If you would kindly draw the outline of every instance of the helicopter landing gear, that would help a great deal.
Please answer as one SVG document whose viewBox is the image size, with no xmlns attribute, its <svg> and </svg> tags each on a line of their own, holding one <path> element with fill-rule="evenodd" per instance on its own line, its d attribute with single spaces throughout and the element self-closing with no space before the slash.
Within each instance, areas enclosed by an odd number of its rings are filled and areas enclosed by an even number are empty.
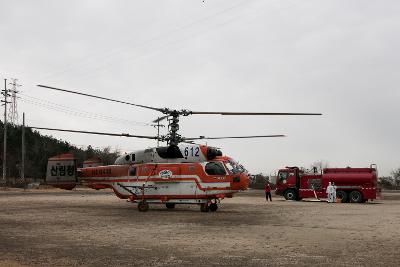
<svg viewBox="0 0 400 267">
<path fill-rule="evenodd" d="M 202 203 L 200 206 L 201 213 L 202 212 L 206 212 L 210 211 L 213 212 L 217 211 L 218 207 L 217 203 L 216 202 L 213 202 L 209 203 Z"/>
<path fill-rule="evenodd" d="M 209 211 L 209 207 L 208 203 L 202 203 L 200 206 L 200 211 L 203 212 L 208 212 Z"/>
<path fill-rule="evenodd" d="M 210 203 L 209 208 L 210 211 L 213 212 L 217 211 L 218 207 L 217 203 Z"/>
<path fill-rule="evenodd" d="M 166 203 L 167 210 L 168 209 L 174 209 L 175 207 L 175 203 Z"/>
<path fill-rule="evenodd" d="M 140 201 L 138 204 L 138 210 L 141 212 L 145 212 L 149 210 L 149 206 L 147 202 L 143 201 Z"/>
</svg>

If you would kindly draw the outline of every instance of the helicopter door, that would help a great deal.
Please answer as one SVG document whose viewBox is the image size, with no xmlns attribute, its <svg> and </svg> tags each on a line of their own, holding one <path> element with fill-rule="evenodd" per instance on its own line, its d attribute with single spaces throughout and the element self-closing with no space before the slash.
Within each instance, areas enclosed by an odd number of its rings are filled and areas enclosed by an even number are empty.
<svg viewBox="0 0 400 267">
<path fill-rule="evenodd" d="M 227 174 L 226 170 L 222 162 L 207 162 L 205 165 L 205 172 L 208 177 L 207 178 L 208 181 L 212 181 L 213 182 L 204 183 L 204 187 L 208 188 L 209 189 L 217 187 L 215 182 L 224 181 Z M 210 191 L 206 191 L 206 195 L 208 192 Z"/>
<path fill-rule="evenodd" d="M 185 176 L 181 176 L 185 181 L 185 182 L 182 187 L 182 191 L 181 193 L 189 196 L 193 196 L 196 198 L 198 197 L 196 196 L 202 192 L 199 187 L 200 184 L 201 186 L 201 177 L 199 177 L 198 168 L 199 165 L 195 164 L 190 164 L 186 166 L 185 166 L 184 170 Z"/>
</svg>

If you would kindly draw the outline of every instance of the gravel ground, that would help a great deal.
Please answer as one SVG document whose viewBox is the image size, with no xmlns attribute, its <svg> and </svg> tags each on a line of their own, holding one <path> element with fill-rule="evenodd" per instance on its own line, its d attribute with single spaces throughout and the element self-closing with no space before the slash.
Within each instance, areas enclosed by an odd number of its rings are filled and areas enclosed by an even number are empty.
<svg viewBox="0 0 400 267">
<path fill-rule="evenodd" d="M 117 198 L 109 190 L 97 191 L 78 189 L 73 191 L 49 190 L 28 190 L 9 189 L 0 193 L 0 266 L 7 266 L 140 266 L 291 266 L 308 266 L 313 265 L 346 266 L 352 265 L 363 266 L 400 266 L 400 193 L 388 192 L 385 200 L 362 204 L 330 204 L 310 201 L 290 202 L 273 196 L 273 203 L 266 203 L 262 192 L 255 190 L 242 193 L 222 202 L 217 212 L 201 213 L 198 206 L 181 205 L 169 211 L 163 206 L 154 204 L 146 214 L 137 211 L 136 205 Z"/>
</svg>

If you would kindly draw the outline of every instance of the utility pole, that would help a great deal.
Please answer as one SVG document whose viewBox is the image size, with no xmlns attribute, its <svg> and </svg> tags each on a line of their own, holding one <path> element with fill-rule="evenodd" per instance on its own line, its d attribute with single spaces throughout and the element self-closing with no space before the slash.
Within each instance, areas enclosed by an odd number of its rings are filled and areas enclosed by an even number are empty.
<svg viewBox="0 0 400 267">
<path fill-rule="evenodd" d="M 159 143 L 160 139 L 159 141 L 160 135 L 160 127 L 165 127 L 165 125 L 160 124 L 160 118 L 157 119 L 157 124 L 152 125 L 153 127 L 157 127 L 157 147 L 159 147 Z"/>
<path fill-rule="evenodd" d="M 12 86 L 12 88 L 8 90 L 9 96 L 11 97 L 8 113 L 8 118 L 9 122 L 13 124 L 17 124 L 18 122 L 17 100 L 17 93 L 19 93 L 19 91 L 17 91 L 17 88 L 22 85 L 17 83 L 17 79 L 12 79 L 12 82 L 8 84 Z"/>
<path fill-rule="evenodd" d="M 23 113 L 23 117 L 22 132 L 22 142 L 21 146 L 22 150 L 21 161 L 21 178 L 24 182 L 24 188 L 26 188 L 26 182 L 24 173 L 25 159 L 25 113 Z"/>
<path fill-rule="evenodd" d="M 8 95 L 7 84 L 7 79 L 4 79 L 4 85 L 5 87 L 2 93 L 4 96 L 4 100 L 3 100 L 0 102 L 4 102 L 4 130 L 3 155 L 3 173 L 2 182 L 5 186 L 6 182 L 6 161 L 7 143 L 7 100 Z"/>
</svg>

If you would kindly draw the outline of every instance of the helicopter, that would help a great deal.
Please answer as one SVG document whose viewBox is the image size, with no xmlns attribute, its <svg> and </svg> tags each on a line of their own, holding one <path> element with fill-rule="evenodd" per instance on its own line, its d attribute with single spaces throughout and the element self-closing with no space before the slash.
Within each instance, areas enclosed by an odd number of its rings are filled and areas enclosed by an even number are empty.
<svg viewBox="0 0 400 267">
<path fill-rule="evenodd" d="M 165 135 L 149 136 L 124 133 L 111 133 L 39 127 L 29 127 L 33 129 L 113 136 L 120 136 L 132 138 L 150 139 L 163 142 L 167 142 L 167 146 L 159 146 L 145 149 L 119 156 L 113 165 L 102 166 L 98 164 L 77 168 L 76 159 L 72 154 L 65 154 L 54 156 L 48 160 L 46 182 L 55 187 L 70 190 L 80 183 L 94 189 L 112 188 L 117 197 L 136 203 L 139 211 L 144 212 L 149 210 L 149 204 L 163 204 L 168 209 L 173 209 L 178 204 L 199 204 L 201 212 L 215 212 L 218 208 L 218 204 L 225 198 L 230 198 L 239 191 L 247 190 L 249 182 L 249 174 L 245 167 L 232 158 L 223 154 L 219 148 L 194 143 L 201 140 L 263 138 L 286 137 L 283 135 L 224 136 L 220 137 L 184 137 L 178 133 L 179 129 L 179 120 L 181 116 L 200 115 L 219 115 L 232 116 L 239 115 L 252 116 L 323 115 L 319 113 L 284 113 L 262 112 L 226 112 L 179 110 L 167 108 L 160 108 L 132 103 L 120 100 L 44 85 L 37 85 L 42 88 L 114 102 L 160 112 L 164 115 L 152 121 L 159 124 L 163 120 L 168 120 L 168 133 Z"/>
</svg>

